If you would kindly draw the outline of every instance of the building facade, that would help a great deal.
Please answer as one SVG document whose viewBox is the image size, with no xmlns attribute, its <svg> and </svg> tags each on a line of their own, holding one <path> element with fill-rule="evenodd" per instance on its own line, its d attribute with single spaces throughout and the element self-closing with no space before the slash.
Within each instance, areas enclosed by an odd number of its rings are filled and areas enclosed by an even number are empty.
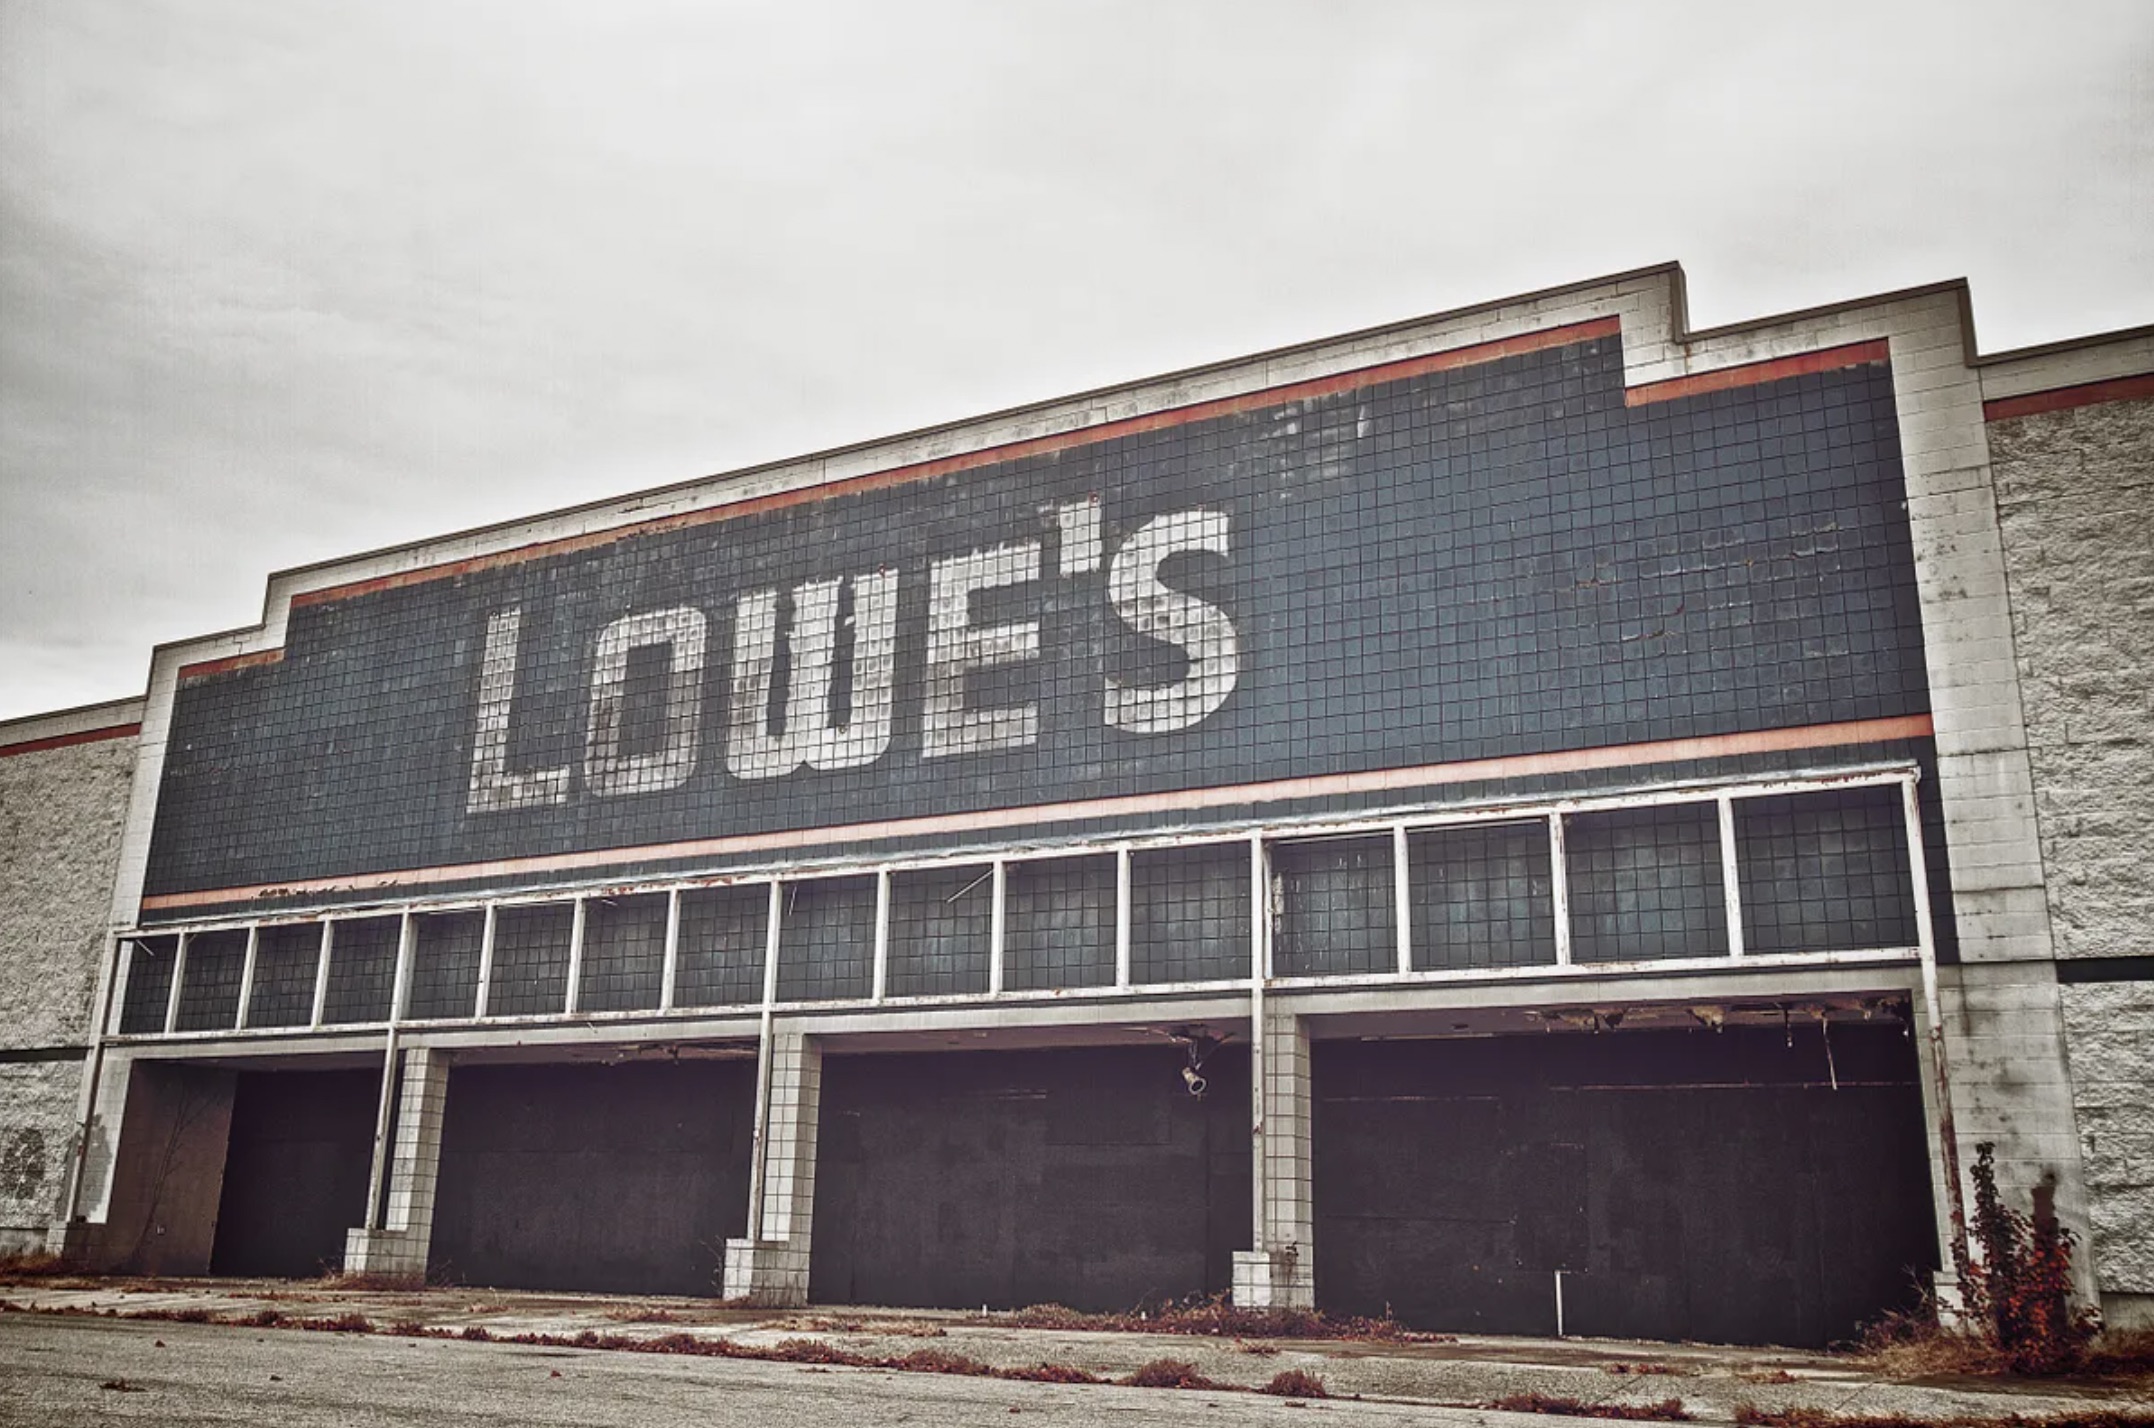
<svg viewBox="0 0 2154 1428">
<path fill-rule="evenodd" d="M 783 1302 L 1109 1307 L 1213 1293 L 1460 1329 L 1823 1344 L 1950 1275 L 1976 1145 L 1991 1145 L 2009 1195 L 2044 1194 L 2081 1238 L 2081 1292 L 2119 1323 L 2154 1309 L 2154 1123 L 2148 1120 L 2154 766 L 2154 333 L 1977 355 L 1963 286 L 1947 284 L 1709 332 L 1688 329 L 1679 269 L 1631 273 L 271 577 L 262 625 L 157 649 L 144 699 L 0 725 L 0 1236 L 108 1269 L 302 1275 L 330 1266 L 501 1285 L 717 1293 Z"/>
</svg>

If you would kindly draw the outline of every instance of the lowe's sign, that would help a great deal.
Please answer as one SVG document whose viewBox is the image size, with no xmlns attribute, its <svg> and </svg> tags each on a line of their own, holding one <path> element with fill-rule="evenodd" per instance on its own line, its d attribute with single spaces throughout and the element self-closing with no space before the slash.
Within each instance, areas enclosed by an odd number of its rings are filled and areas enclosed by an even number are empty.
<svg viewBox="0 0 2154 1428">
<path fill-rule="evenodd" d="M 956 839 L 991 809 L 1005 829 L 1050 806 L 1060 829 L 1107 835 L 1197 803 L 1230 810 L 1277 781 L 1921 714 L 1928 701 L 1889 370 L 1877 362 L 1640 406 L 1625 404 L 1619 337 L 1602 333 L 1463 365 L 1326 380 L 1321 389 L 1188 409 L 1004 453 L 769 497 L 320 590 L 294 602 L 276 659 L 183 675 L 174 696 L 144 894 L 146 910 L 303 885 L 318 891 L 383 875 L 470 885 L 508 868 L 642 869 L 717 862 L 850 851 L 868 841 Z"/>
<path fill-rule="evenodd" d="M 870 767 L 889 752 L 895 723 L 900 572 L 887 568 L 742 594 L 735 599 L 723 742 L 725 770 L 737 780 L 773 779 L 808 769 L 831 771 Z M 689 780 L 702 758 L 709 620 L 697 606 L 678 606 L 629 614 L 607 624 L 594 641 L 580 781 L 571 764 L 513 772 L 508 761 L 522 609 L 513 605 L 489 615 L 473 742 L 469 811 L 479 813 L 563 803 L 577 785 L 598 796 L 638 795 L 674 788 Z M 1156 517 L 1129 534 L 1107 563 L 1104 597 L 1123 628 L 1173 651 L 1183 668 L 1165 683 L 1132 682 L 1102 671 L 1102 717 L 1111 729 L 1157 735 L 1189 729 L 1220 708 L 1235 687 L 1240 662 L 1234 624 L 1220 608 L 1166 583 L 1162 570 L 1174 555 L 1229 556 L 1229 517 L 1200 508 Z M 1027 747 L 1040 737 L 1037 699 L 983 707 L 970 692 L 974 677 L 1033 663 L 1042 655 L 1040 619 L 982 623 L 975 616 L 979 594 L 1037 584 L 1044 576 L 1042 540 L 1027 538 L 933 561 L 926 572 L 927 613 L 917 686 L 921 757 L 936 758 Z M 1057 510 L 1060 549 L 1056 572 L 1063 580 L 1097 573 L 1101 563 L 1100 505 L 1096 497 Z M 640 749 L 630 744 L 635 715 L 630 663 L 639 655 L 656 656 L 644 723 L 655 731 Z"/>
</svg>

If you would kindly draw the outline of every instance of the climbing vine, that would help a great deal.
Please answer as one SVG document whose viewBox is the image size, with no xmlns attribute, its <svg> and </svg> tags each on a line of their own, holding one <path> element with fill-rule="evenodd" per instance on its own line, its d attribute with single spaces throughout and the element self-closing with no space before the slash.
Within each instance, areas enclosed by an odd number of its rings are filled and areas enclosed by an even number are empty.
<svg viewBox="0 0 2154 1428">
<path fill-rule="evenodd" d="M 2031 1216 L 2004 1204 L 1997 1186 L 1993 1142 L 1980 1143 L 1970 1173 L 1976 1190 L 1972 1234 L 1981 1253 L 1978 1261 L 1962 1246 L 1955 1247 L 1955 1265 L 1970 1326 L 1983 1336 L 2015 1373 L 2046 1374 L 2067 1371 L 2079 1363 L 2100 1322 L 2094 1308 L 2074 1305 L 2072 1261 L 2078 1237 L 2055 1216 L 2053 1183 L 2046 1181 L 2034 1189 Z"/>
</svg>

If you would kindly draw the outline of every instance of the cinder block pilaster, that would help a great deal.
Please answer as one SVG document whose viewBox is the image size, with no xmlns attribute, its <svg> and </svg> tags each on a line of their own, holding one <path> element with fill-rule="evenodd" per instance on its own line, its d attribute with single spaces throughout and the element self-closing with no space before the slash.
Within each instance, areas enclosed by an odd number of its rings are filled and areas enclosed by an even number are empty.
<svg viewBox="0 0 2154 1428">
<path fill-rule="evenodd" d="M 769 1069 L 759 1121 L 760 1137 L 751 1173 L 758 1183 L 751 1191 L 749 1235 L 726 1242 L 723 1283 L 725 1297 L 773 1305 L 805 1305 L 808 1295 L 822 1055 L 819 1045 L 798 1030 L 780 1027 L 772 1033 Z"/>
<path fill-rule="evenodd" d="M 345 1272 L 424 1276 L 428 1261 L 450 1066 L 445 1053 L 422 1048 L 405 1051 L 386 1188 L 379 1227 L 355 1227 L 347 1233 Z"/>
<path fill-rule="evenodd" d="M 2084 1236 L 2088 1228 L 2086 1192 L 2064 1045 L 2045 873 L 2038 837 L 2031 763 L 2001 532 L 1978 374 L 1967 365 L 1959 305 L 1938 298 L 1906 306 L 1892 332 L 1891 354 L 1935 733 L 1938 793 L 1943 809 L 1961 968 L 1944 970 L 1940 988 L 1954 1129 L 1963 1162 L 1985 1141 L 1995 1144 L 2000 1188 L 2023 1210 L 2036 1184 L 2053 1184 L 2059 1217 Z M 2082 1291 L 2092 1296 L 2094 1281 L 2081 1263 Z M 1962 1164 L 1962 1195 L 1973 1204 Z"/>
<path fill-rule="evenodd" d="M 1232 1274 L 1233 1302 L 1243 1307 L 1314 1307 L 1313 1159 L 1311 1126 L 1313 1103 L 1309 1039 L 1304 1021 L 1289 1009 L 1267 1006 L 1261 1020 L 1253 1134 L 1254 1170 L 1257 1179 L 1256 1248 L 1235 1253 Z"/>
</svg>

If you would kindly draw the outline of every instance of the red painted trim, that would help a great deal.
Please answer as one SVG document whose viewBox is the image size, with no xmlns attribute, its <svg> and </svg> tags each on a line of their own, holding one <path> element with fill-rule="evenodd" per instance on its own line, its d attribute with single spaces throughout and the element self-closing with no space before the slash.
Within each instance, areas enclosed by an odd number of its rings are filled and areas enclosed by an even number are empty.
<svg viewBox="0 0 2154 1428">
<path fill-rule="evenodd" d="M 968 469 L 1050 453 L 1193 422 L 1348 391 L 1383 382 L 1474 365 L 1599 338 L 1620 336 L 1620 318 L 1606 317 L 1221 398 L 787 491 L 725 503 L 693 511 L 297 594 L 291 599 L 294 607 L 326 603 L 558 555 L 597 548 L 625 539 L 734 519 L 849 494 L 919 481 Z"/>
<path fill-rule="evenodd" d="M 1986 423 L 2116 401 L 2154 399 L 2154 374 L 2145 374 L 2076 385 L 1985 401 L 1983 409 Z"/>
<path fill-rule="evenodd" d="M 1285 800 L 1374 793 L 1553 774 L 1931 737 L 1934 722 L 1928 714 L 1474 760 L 1361 773 L 1313 776 L 1242 785 L 1009 808 L 541 856 L 143 897 L 142 911 L 163 911 L 321 892 L 360 892 L 500 877 L 614 867 L 624 864 L 797 851 L 831 844 L 986 831 Z"/>
<path fill-rule="evenodd" d="M 88 743 L 137 736 L 142 726 L 138 722 L 111 726 L 30 740 L 20 743 L 0 745 L 0 758 L 17 756 Z"/>
<path fill-rule="evenodd" d="M 216 676 L 247 668 L 281 662 L 285 651 L 279 647 L 185 665 L 178 672 L 179 681 L 187 682 Z"/>
<path fill-rule="evenodd" d="M 1625 391 L 1625 405 L 1633 407 L 1774 381 L 1797 376 L 1889 360 L 1889 344 L 1884 338 L 1768 360 L 1734 366 L 1632 387 Z"/>
</svg>

